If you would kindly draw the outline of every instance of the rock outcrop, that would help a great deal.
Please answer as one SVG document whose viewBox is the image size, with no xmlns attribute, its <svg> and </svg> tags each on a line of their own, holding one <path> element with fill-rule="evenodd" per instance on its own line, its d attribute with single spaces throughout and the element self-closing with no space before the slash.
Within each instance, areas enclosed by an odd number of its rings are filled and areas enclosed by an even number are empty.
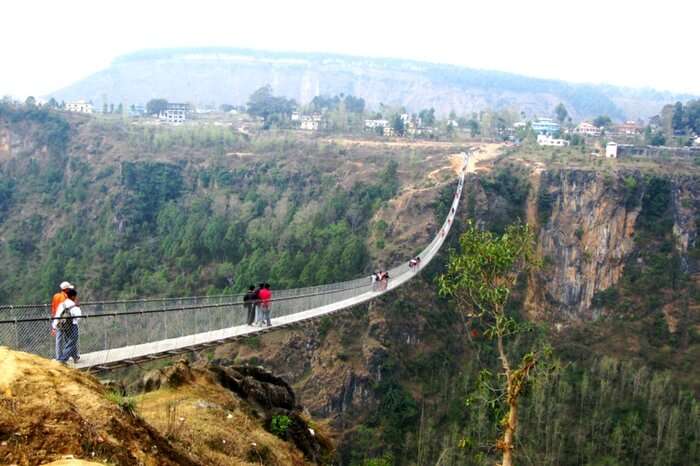
<svg viewBox="0 0 700 466">
<path fill-rule="evenodd" d="M 535 276 L 529 288 L 528 308 L 535 313 L 543 307 L 553 306 L 569 317 L 577 317 L 588 313 L 594 294 L 617 283 L 622 274 L 625 260 L 634 247 L 634 225 L 640 210 L 641 192 L 625 190 L 620 180 L 614 180 L 594 171 L 575 170 L 562 170 L 542 173 L 539 190 L 538 217 L 543 220 L 538 238 L 538 251 L 544 262 L 544 270 Z M 631 175 L 636 184 L 639 175 Z"/>
<path fill-rule="evenodd" d="M 649 177 L 635 171 L 622 171 L 615 174 L 609 174 L 594 170 L 570 169 L 566 170 L 545 171 L 541 174 L 539 192 L 531 194 L 531 203 L 535 203 L 536 218 L 527 220 L 541 223 L 538 238 L 538 251 L 544 263 L 543 269 L 531 277 L 526 303 L 531 314 L 540 317 L 549 309 L 548 316 L 554 320 L 587 318 L 596 317 L 591 305 L 595 294 L 616 285 L 624 273 L 625 264 L 636 249 L 637 220 L 643 207 L 643 201 L 648 185 Z M 700 186 L 693 177 L 668 177 L 672 192 L 670 208 L 673 214 L 673 231 L 676 249 L 687 271 L 694 272 L 695 265 L 688 252 L 694 248 L 697 237 L 696 217 L 700 203 Z"/>
<path fill-rule="evenodd" d="M 309 464 L 319 464 L 332 456 L 333 447 L 328 438 L 310 426 L 291 386 L 281 378 L 259 366 L 247 365 L 235 365 L 225 360 L 215 360 L 209 363 L 199 362 L 193 365 L 184 359 L 169 367 L 148 372 L 132 388 L 147 393 L 141 397 L 145 417 L 167 432 L 177 430 L 160 418 L 158 407 L 163 405 L 168 409 L 174 403 L 191 405 L 192 409 L 183 418 L 182 424 L 192 423 L 191 430 L 202 432 L 202 443 L 211 440 L 204 437 L 221 436 L 221 445 L 229 444 L 228 453 L 233 457 L 254 458 L 264 450 L 268 456 L 283 464 L 300 460 L 290 448 L 276 445 L 279 441 L 274 435 L 291 443 Z M 222 432 L 204 434 L 210 421 L 205 416 L 218 413 L 227 419 L 243 418 L 247 424 L 260 424 L 257 429 L 249 428 L 247 432 L 228 437 Z M 198 457 L 208 460 L 214 459 L 220 447 L 216 441 L 211 447 L 200 450 Z M 168 398 L 172 393 L 176 393 L 176 401 Z M 183 441 L 179 436 L 170 432 L 171 436 Z M 282 426 L 275 424 L 284 419 Z"/>
</svg>

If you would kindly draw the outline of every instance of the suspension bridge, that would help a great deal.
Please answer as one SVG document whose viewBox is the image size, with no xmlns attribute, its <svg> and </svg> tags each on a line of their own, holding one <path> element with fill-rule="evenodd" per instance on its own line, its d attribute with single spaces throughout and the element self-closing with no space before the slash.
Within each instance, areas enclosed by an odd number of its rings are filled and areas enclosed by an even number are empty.
<svg viewBox="0 0 700 466">
<path fill-rule="evenodd" d="M 337 283 L 295 289 L 273 290 L 271 305 L 272 320 L 270 327 L 247 326 L 243 294 L 87 302 L 79 304 L 84 315 L 79 321 L 81 359 L 75 364 L 76 368 L 98 372 L 216 346 L 224 343 L 290 326 L 348 309 L 367 302 L 401 286 L 409 281 L 435 257 L 449 233 L 460 202 L 465 175 L 470 168 L 470 156 L 463 152 L 464 164 L 459 173 L 459 182 L 448 214 L 432 241 L 416 255 L 422 259 L 419 269 L 409 267 L 408 261 L 388 270 L 389 279 L 385 286 L 375 287 L 368 276 Z M 0 305 L 0 345 L 50 358 L 55 357 L 55 344 L 50 332 L 50 304 L 34 305 Z"/>
</svg>

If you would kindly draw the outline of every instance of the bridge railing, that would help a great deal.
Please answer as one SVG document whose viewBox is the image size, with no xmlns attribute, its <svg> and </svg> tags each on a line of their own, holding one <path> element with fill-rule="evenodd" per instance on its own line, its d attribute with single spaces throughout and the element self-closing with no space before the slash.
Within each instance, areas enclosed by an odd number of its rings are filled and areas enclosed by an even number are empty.
<svg viewBox="0 0 700 466">
<path fill-rule="evenodd" d="M 108 306 L 93 306 L 79 321 L 81 354 L 125 347 L 209 332 L 226 328 L 246 325 L 247 311 L 243 302 L 221 299 L 221 303 L 209 300 L 205 303 L 172 305 L 166 307 L 145 309 L 137 307 L 115 311 Z M 51 358 L 55 356 L 55 345 L 51 333 L 51 319 L 45 316 L 35 317 L 8 318 L 4 314 L 0 320 L 0 345 L 6 346 Z M 348 288 L 309 290 L 305 293 L 287 293 L 285 289 L 273 294 L 273 298 L 270 302 L 271 315 L 273 319 L 326 305 L 371 291 L 370 279 L 366 278 Z"/>
<path fill-rule="evenodd" d="M 152 344 L 156 353 L 160 348 L 193 346 L 202 342 L 230 337 L 234 328 L 245 328 L 247 313 L 241 294 L 230 294 L 176 298 L 88 302 L 80 304 L 84 316 L 80 321 L 80 352 L 85 355 L 100 354 L 104 360 L 127 359 L 137 354 L 139 345 Z M 373 287 L 369 275 L 351 280 L 318 286 L 272 291 L 271 316 L 273 320 L 338 303 L 362 296 L 371 297 L 381 294 L 384 290 Z M 51 358 L 55 356 L 55 344 L 51 334 L 51 322 L 48 305 L 6 306 L 0 310 L 0 344 Z M 427 264 L 439 250 L 449 231 L 460 200 L 464 177 L 462 171 L 449 214 L 432 240 L 419 254 L 422 264 Z M 400 277 L 410 277 L 415 271 L 410 269 L 407 261 L 389 270 L 390 281 Z M 108 353 L 119 352 L 118 358 Z"/>
</svg>

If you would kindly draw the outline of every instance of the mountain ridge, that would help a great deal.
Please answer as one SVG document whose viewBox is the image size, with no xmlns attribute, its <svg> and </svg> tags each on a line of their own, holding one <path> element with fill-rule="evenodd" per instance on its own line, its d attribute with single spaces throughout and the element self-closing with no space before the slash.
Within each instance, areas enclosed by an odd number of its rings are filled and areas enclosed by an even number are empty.
<svg viewBox="0 0 700 466">
<path fill-rule="evenodd" d="M 49 95 L 63 100 L 88 99 L 96 103 L 113 102 L 142 103 L 156 97 L 213 105 L 225 103 L 244 104 L 253 90 L 270 83 L 277 93 L 307 104 L 315 95 L 352 94 L 364 98 L 371 107 L 378 107 L 380 103 L 405 106 L 410 112 L 433 106 L 443 116 L 453 110 L 460 114 L 488 109 L 523 111 L 530 115 L 550 115 L 558 102 L 564 102 L 573 118 L 581 119 L 606 114 L 619 120 L 630 118 L 645 118 L 657 113 L 664 104 L 680 100 L 689 100 L 692 95 L 645 89 L 635 89 L 617 86 L 571 83 L 559 80 L 529 77 L 511 73 L 405 59 L 365 57 L 339 54 L 306 52 L 271 51 L 223 47 L 189 47 L 168 49 L 146 49 L 116 57 L 109 67 Z"/>
</svg>

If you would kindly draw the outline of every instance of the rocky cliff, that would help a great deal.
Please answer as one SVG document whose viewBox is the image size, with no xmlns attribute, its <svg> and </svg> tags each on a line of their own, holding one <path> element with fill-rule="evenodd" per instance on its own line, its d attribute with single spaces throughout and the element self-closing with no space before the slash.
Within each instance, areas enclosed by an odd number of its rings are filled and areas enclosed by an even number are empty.
<svg viewBox="0 0 700 466">
<path fill-rule="evenodd" d="M 574 169 L 541 172 L 538 192 L 531 194 L 530 202 L 535 204 L 536 218 L 529 218 L 530 223 L 540 223 L 538 250 L 544 262 L 544 268 L 535 275 L 529 289 L 527 305 L 533 313 L 547 309 L 557 311 L 557 318 L 588 318 L 596 316 L 592 306 L 594 295 L 618 284 L 623 276 L 626 264 L 632 258 L 640 265 L 643 261 L 640 253 L 640 229 L 645 230 L 644 221 L 638 222 L 639 214 L 657 209 L 658 202 L 665 202 L 665 191 L 653 192 L 656 179 L 669 188 L 667 204 L 661 206 L 673 229 L 659 232 L 672 238 L 673 250 L 683 262 L 686 272 L 694 267 L 694 262 L 687 252 L 694 249 L 697 235 L 696 217 L 700 185 L 697 178 L 686 176 L 656 177 L 636 171 L 620 171 L 612 174 L 593 170 Z M 662 212 L 658 212 L 657 222 L 662 222 Z"/>
<path fill-rule="evenodd" d="M 615 285 L 621 277 L 626 259 L 634 246 L 634 225 L 640 209 L 639 197 L 641 193 L 627 191 L 621 179 L 612 179 L 594 171 L 577 171 L 561 170 L 541 173 L 537 206 L 537 216 L 541 221 L 538 243 L 538 252 L 544 260 L 545 269 L 534 277 L 530 290 L 528 304 L 533 310 L 542 307 L 543 301 L 558 308 L 569 316 L 581 316 L 588 313 L 594 294 Z"/>
</svg>

